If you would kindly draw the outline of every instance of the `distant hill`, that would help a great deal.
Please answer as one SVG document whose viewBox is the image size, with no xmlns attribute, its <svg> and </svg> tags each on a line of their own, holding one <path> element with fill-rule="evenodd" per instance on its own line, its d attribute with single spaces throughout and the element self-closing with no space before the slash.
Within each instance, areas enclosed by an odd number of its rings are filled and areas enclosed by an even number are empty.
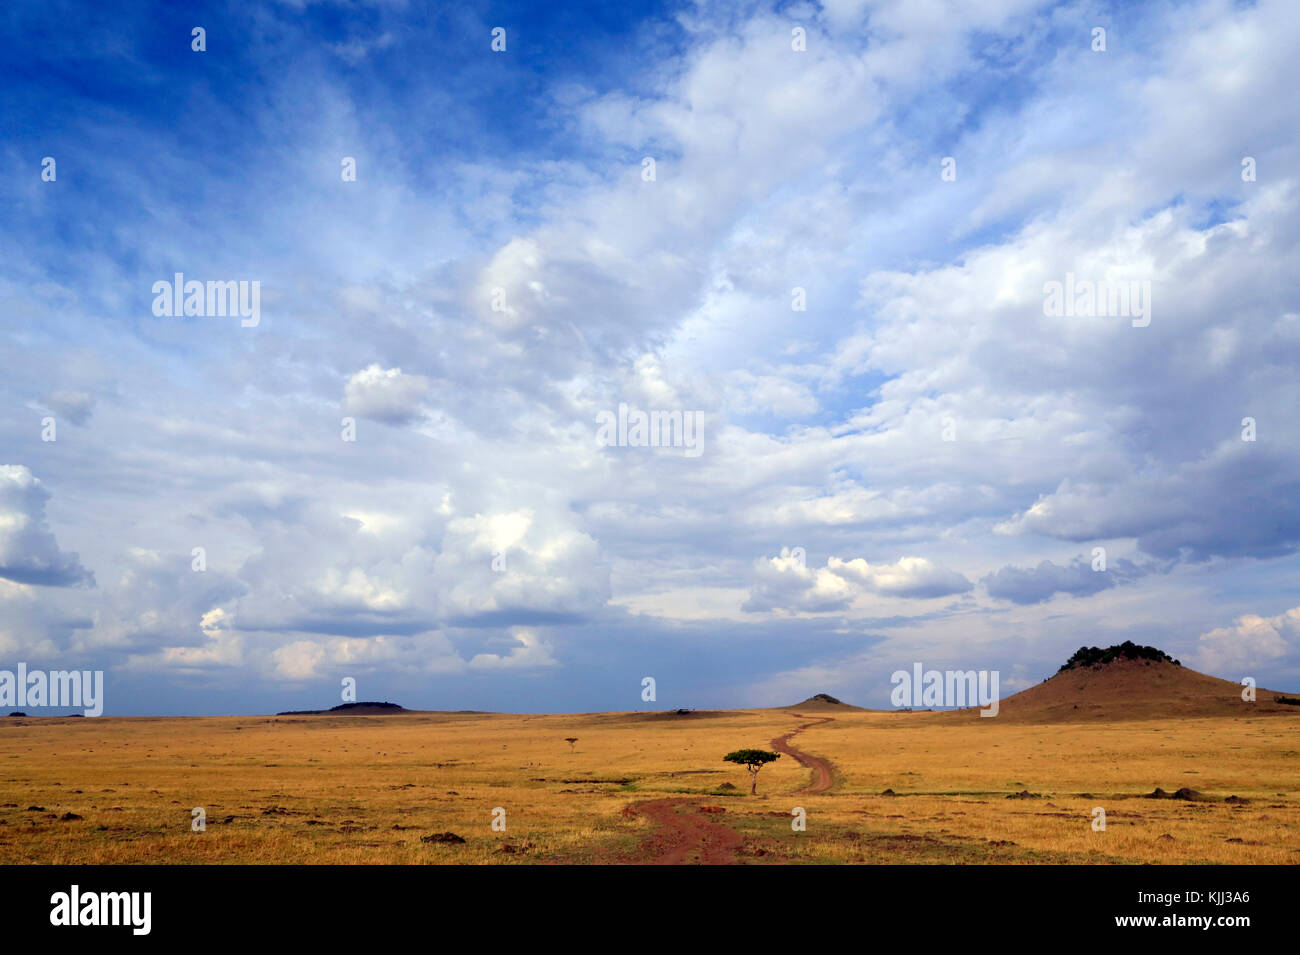
<svg viewBox="0 0 1300 955">
<path fill-rule="evenodd" d="M 333 707 L 327 710 L 316 710 L 286 711 L 274 714 L 278 716 L 303 715 L 394 715 L 413 712 L 395 703 L 387 702 L 366 701 L 345 703 Z"/>
<path fill-rule="evenodd" d="M 1300 715 L 1300 707 L 1278 701 L 1287 697 L 1274 691 L 1257 688 L 1255 702 L 1242 701 L 1243 685 L 1188 669 L 1157 649 L 1128 643 L 1106 648 L 1081 648 L 1048 680 L 1001 700 L 997 719 L 1018 722 L 1120 721 L 1186 717 L 1254 716 L 1270 714 Z M 978 712 L 974 709 L 959 711 L 967 717 Z"/>
<path fill-rule="evenodd" d="M 801 702 L 780 708 L 786 710 L 802 712 L 842 712 L 863 711 L 864 708 L 845 703 L 827 693 L 818 693 Z"/>
</svg>

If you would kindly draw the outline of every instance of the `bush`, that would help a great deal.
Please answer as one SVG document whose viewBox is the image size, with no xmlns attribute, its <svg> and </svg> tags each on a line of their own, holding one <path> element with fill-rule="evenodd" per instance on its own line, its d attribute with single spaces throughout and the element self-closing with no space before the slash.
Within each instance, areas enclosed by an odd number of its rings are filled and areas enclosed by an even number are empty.
<svg viewBox="0 0 1300 955">
<path fill-rule="evenodd" d="M 1094 647 L 1080 647 L 1057 672 L 1073 669 L 1107 664 L 1119 659 L 1138 659 L 1169 662 L 1176 666 L 1181 666 L 1180 662 L 1154 647 L 1137 645 L 1128 640 L 1119 645 L 1113 645 L 1105 649 Z"/>
</svg>

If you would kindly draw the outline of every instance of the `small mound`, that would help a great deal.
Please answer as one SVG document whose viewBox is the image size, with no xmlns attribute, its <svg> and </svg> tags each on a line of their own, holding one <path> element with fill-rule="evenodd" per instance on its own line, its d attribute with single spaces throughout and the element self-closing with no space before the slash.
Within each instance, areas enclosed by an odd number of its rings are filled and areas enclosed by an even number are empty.
<svg viewBox="0 0 1300 955">
<path fill-rule="evenodd" d="M 397 704 L 385 701 L 384 702 L 369 701 L 361 702 L 344 703 L 330 708 L 328 712 L 339 713 L 337 712 L 354 713 L 362 711 L 369 712 L 375 711 L 382 712 L 406 712 L 405 708 Z"/>
<path fill-rule="evenodd" d="M 387 715 L 413 712 L 393 702 L 366 701 L 345 703 L 333 707 L 327 710 L 282 711 L 274 715 L 281 716 L 322 715 Z"/>
<path fill-rule="evenodd" d="M 839 711 L 843 712 L 852 711 L 859 711 L 863 708 L 848 704 L 827 693 L 822 692 L 813 695 L 799 703 L 779 708 L 784 710 L 797 711 L 805 710 L 813 712 L 824 711 Z"/>
<path fill-rule="evenodd" d="M 1206 795 L 1198 791 L 1185 787 L 1170 793 L 1158 787 L 1152 792 L 1143 798 L 1158 799 L 1166 799 L 1199 802 L 1212 802 L 1217 801 L 1214 797 Z"/>
</svg>

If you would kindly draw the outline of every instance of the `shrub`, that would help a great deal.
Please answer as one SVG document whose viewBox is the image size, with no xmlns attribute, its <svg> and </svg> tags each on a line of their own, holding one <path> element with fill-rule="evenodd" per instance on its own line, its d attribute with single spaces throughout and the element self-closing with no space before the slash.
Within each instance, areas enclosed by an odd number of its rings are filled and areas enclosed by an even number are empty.
<svg viewBox="0 0 1300 955">
<path fill-rule="evenodd" d="M 1103 649 L 1096 647 L 1080 647 L 1057 672 L 1062 672 L 1067 670 L 1107 664 L 1119 659 L 1138 659 L 1169 662 L 1176 666 L 1181 666 L 1180 662 L 1154 647 L 1137 645 L 1130 641 Z"/>
</svg>

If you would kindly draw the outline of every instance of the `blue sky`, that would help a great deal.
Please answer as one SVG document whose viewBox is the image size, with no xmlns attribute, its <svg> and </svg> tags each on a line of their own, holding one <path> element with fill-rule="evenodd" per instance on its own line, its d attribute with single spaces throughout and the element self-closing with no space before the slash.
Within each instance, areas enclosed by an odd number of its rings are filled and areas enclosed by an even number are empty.
<svg viewBox="0 0 1300 955">
<path fill-rule="evenodd" d="M 1081 644 L 1150 643 L 1215 676 L 1300 689 L 1300 438 L 1296 84 L 1300 13 L 1284 2 L 1145 4 L 834 0 L 825 3 L 480 5 L 275 0 L 258 4 L 164 6 L 12 3 L 4 9 L 0 92 L 0 665 L 105 670 L 107 714 L 263 712 L 337 703 L 341 678 L 356 678 L 360 695 L 425 708 L 557 711 L 786 704 L 823 690 L 865 705 L 888 706 L 891 672 L 905 666 L 1001 669 L 1004 694 L 1044 679 Z M 155 316 L 153 284 L 178 272 L 198 281 L 258 281 L 261 319 Z M 598 446 L 596 416 L 621 405 L 700 414 L 704 450 Z M 1150 282 L 1151 319 L 1045 315 L 1044 284 L 1070 276 L 1105 285 Z M 657 679 L 658 700 L 641 701 L 642 677 Z"/>
</svg>

